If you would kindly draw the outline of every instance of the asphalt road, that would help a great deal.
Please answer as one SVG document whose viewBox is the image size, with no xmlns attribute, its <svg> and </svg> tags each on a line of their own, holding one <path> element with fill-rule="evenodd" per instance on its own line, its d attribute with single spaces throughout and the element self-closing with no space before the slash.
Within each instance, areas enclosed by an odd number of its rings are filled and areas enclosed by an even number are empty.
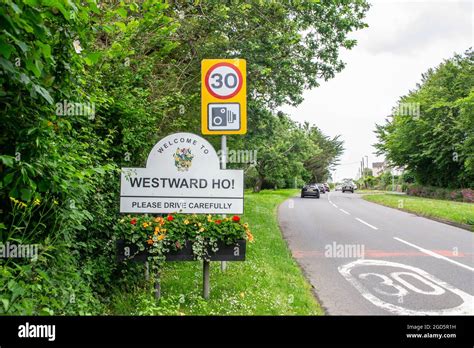
<svg viewBox="0 0 474 348">
<path fill-rule="evenodd" d="M 278 215 L 281 228 L 293 255 L 314 287 L 321 304 L 329 315 L 445 315 L 474 314 L 474 233 L 363 200 L 358 194 L 331 192 L 321 195 L 320 199 L 295 197 L 284 202 L 279 208 Z"/>
</svg>

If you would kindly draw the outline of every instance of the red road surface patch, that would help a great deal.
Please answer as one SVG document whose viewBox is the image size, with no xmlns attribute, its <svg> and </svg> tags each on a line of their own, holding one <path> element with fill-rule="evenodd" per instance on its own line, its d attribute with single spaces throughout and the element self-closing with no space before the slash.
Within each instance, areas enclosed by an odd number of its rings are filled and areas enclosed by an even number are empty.
<svg viewBox="0 0 474 348">
<path fill-rule="evenodd" d="M 364 258 L 378 258 L 401 257 L 408 257 L 431 256 L 419 251 L 396 251 L 374 250 L 369 250 L 364 251 Z M 292 252 L 293 257 L 297 259 L 303 258 L 320 257 L 325 257 L 325 251 L 309 250 L 296 250 Z M 460 252 L 454 253 L 453 250 L 430 250 L 433 252 L 446 257 L 455 258 L 463 258 L 472 255 L 471 253 L 466 253 Z"/>
</svg>

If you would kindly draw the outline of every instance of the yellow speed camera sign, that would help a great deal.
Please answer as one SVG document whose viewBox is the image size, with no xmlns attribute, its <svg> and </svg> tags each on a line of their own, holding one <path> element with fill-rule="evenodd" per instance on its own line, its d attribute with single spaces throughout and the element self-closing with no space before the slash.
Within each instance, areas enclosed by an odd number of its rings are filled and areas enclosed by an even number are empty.
<svg viewBox="0 0 474 348">
<path fill-rule="evenodd" d="M 201 126 L 202 134 L 214 134 L 218 135 L 233 134 L 245 134 L 247 131 L 247 111 L 246 88 L 246 61 L 243 59 L 204 59 L 201 64 Z"/>
</svg>

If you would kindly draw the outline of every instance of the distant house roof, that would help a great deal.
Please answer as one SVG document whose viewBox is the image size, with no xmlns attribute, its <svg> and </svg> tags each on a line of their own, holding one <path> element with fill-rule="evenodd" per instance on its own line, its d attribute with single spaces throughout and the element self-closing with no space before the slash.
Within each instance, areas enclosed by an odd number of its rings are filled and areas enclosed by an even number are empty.
<svg viewBox="0 0 474 348">
<path fill-rule="evenodd" d="M 380 168 L 385 166 L 385 162 L 373 162 L 372 165 L 373 168 Z"/>
</svg>

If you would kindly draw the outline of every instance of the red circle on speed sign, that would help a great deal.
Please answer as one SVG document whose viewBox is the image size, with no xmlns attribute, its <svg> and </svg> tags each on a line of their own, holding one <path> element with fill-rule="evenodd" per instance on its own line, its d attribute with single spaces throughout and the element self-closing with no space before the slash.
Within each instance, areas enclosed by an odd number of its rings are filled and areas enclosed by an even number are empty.
<svg viewBox="0 0 474 348">
<path fill-rule="evenodd" d="M 243 84 L 243 79 L 240 70 L 230 63 L 222 62 L 216 64 L 209 69 L 205 77 L 205 86 L 209 93 L 216 98 L 221 99 L 228 99 L 233 97 L 240 92 Z"/>
</svg>

